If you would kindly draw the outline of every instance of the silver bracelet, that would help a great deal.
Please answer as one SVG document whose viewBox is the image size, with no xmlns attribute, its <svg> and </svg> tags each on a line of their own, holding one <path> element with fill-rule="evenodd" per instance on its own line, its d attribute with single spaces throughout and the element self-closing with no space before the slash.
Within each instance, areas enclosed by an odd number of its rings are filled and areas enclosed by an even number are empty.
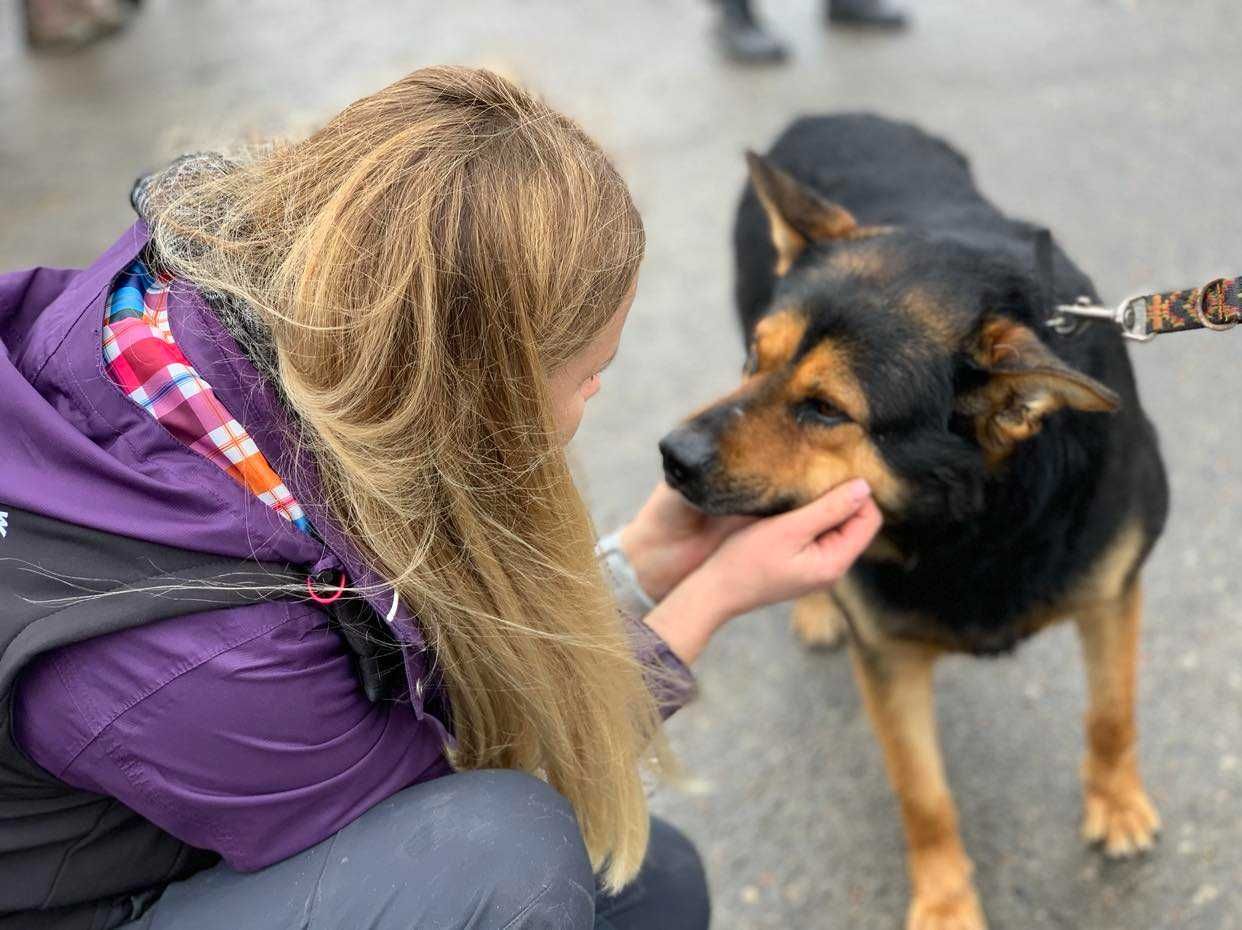
<svg viewBox="0 0 1242 930">
<path fill-rule="evenodd" d="M 604 566 L 619 607 L 626 615 L 636 619 L 642 619 L 656 604 L 638 581 L 634 568 L 620 546 L 620 531 L 618 530 L 601 539 L 596 545 L 596 552 Z"/>
</svg>

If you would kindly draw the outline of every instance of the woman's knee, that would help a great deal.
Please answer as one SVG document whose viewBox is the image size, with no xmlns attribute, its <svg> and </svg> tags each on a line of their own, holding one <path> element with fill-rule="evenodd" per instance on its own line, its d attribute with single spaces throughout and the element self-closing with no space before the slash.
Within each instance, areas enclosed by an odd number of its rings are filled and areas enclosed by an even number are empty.
<svg viewBox="0 0 1242 930">
<path fill-rule="evenodd" d="M 593 870 L 574 812 L 566 799 L 543 781 L 516 771 L 489 770 L 451 775 L 445 787 L 453 796 L 438 803 L 454 823 L 451 830 L 438 831 L 440 849 L 429 850 L 438 863 L 455 862 L 460 866 L 459 880 L 467 886 L 458 890 L 459 900 L 471 902 L 473 921 L 462 926 L 482 928 L 576 930 L 592 927 L 595 893 Z"/>
</svg>

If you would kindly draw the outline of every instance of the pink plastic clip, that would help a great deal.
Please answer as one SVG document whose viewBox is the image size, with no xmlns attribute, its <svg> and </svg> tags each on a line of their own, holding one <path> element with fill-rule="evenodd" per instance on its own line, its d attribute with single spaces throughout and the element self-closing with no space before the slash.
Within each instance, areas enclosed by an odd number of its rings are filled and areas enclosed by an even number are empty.
<svg viewBox="0 0 1242 930">
<path fill-rule="evenodd" d="M 312 600 L 321 605 L 330 605 L 341 597 L 346 587 L 346 574 L 342 572 L 340 578 L 339 587 L 329 597 L 325 598 L 317 594 L 313 586 L 314 580 L 312 576 L 308 575 L 306 583 L 309 596 Z"/>
</svg>

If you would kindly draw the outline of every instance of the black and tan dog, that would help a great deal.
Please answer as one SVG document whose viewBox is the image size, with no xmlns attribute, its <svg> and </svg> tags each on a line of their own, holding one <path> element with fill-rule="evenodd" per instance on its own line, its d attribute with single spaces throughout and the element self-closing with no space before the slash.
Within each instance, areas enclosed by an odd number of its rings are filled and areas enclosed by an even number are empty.
<svg viewBox="0 0 1242 930">
<path fill-rule="evenodd" d="M 866 115 L 800 119 L 780 137 L 767 159 L 753 156 L 735 231 L 738 305 L 749 351 L 741 386 L 670 433 L 661 444 L 668 481 L 708 512 L 766 514 L 798 506 L 851 476 L 866 477 L 887 520 L 880 538 L 839 586 L 795 605 L 795 629 L 810 644 L 831 641 L 847 619 L 853 667 L 902 809 L 913 895 L 906 926 L 920 930 L 976 930 L 984 925 L 937 742 L 932 693 L 932 665 L 945 653 L 1003 654 L 1049 623 L 1073 617 L 1080 633 L 1089 687 L 1083 779 L 1085 837 L 1117 857 L 1150 847 L 1159 821 L 1140 779 L 1136 752 L 1135 683 L 1141 600 L 1138 572 L 1166 519 L 1167 487 L 1154 430 L 1140 408 L 1130 364 L 1120 334 L 1103 325 L 1060 337 L 1043 325 L 1051 303 L 1096 296 L 1090 281 L 1054 247 L 1049 282 L 1036 271 L 1035 227 L 1005 217 L 977 192 L 966 160 L 943 143 L 910 126 Z"/>
</svg>

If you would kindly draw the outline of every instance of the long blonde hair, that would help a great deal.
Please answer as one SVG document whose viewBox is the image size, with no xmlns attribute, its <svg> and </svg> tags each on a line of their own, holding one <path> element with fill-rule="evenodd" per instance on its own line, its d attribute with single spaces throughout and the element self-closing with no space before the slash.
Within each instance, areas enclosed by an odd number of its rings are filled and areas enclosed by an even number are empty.
<svg viewBox="0 0 1242 930">
<path fill-rule="evenodd" d="M 243 302 L 270 336 L 274 374 L 311 453 L 331 516 L 418 616 L 447 689 L 459 768 L 511 767 L 540 775 L 572 802 L 593 860 L 610 888 L 619 888 L 636 872 L 646 848 L 648 819 L 639 769 L 658 735 L 658 716 L 594 557 L 592 526 L 559 444 L 546 376 L 589 343 L 610 320 L 634 279 L 645 247 L 642 224 L 623 181 L 598 147 L 574 123 L 508 81 L 486 71 L 438 67 L 421 70 L 351 105 L 302 143 L 270 145 L 226 170 L 192 177 L 156 198 L 152 219 L 156 252 L 169 269 L 201 288 Z"/>
</svg>

